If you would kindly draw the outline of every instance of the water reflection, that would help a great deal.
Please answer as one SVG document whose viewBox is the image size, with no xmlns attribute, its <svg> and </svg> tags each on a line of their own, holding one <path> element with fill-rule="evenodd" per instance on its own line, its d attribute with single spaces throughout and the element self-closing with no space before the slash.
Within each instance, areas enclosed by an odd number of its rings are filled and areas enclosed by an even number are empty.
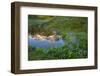
<svg viewBox="0 0 100 76">
<path fill-rule="evenodd" d="M 79 42 L 77 38 L 73 32 L 68 32 L 67 34 L 66 32 L 66 37 L 65 38 L 67 39 L 63 39 L 61 36 L 57 35 L 48 36 L 47 38 L 47 36 L 35 35 L 32 37 L 33 36 L 29 36 L 28 41 L 28 45 L 38 48 L 42 48 L 46 49 L 51 48 L 56 48 L 61 46 L 66 45 L 66 47 L 71 48 L 73 48 L 73 45 L 78 46 L 79 46 Z"/>
<path fill-rule="evenodd" d="M 30 38 L 28 38 L 28 44 L 35 47 L 42 48 L 56 48 L 60 46 L 63 46 L 65 44 L 64 40 L 60 39 L 55 41 L 51 41 L 46 39 L 44 40 L 38 40 Z"/>
</svg>

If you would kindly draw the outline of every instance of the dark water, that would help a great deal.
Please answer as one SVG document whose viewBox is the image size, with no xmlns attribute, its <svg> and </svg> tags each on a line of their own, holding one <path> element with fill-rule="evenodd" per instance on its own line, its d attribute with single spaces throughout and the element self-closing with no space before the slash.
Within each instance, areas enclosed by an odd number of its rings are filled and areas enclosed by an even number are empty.
<svg viewBox="0 0 100 76">
<path fill-rule="evenodd" d="M 47 48 L 45 49 L 50 48 L 56 48 L 64 45 L 64 43 L 65 45 L 64 40 L 60 39 L 56 41 L 53 42 L 49 40 L 37 40 L 30 38 L 28 40 L 28 45 L 29 45 L 40 48 Z"/>
</svg>

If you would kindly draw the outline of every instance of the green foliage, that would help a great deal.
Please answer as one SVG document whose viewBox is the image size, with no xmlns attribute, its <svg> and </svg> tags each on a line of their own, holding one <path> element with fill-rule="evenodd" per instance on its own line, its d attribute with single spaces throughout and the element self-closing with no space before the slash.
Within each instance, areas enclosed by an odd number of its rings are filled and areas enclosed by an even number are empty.
<svg viewBox="0 0 100 76">
<path fill-rule="evenodd" d="M 87 44 L 86 40 L 87 42 L 87 37 L 85 36 L 86 37 L 81 37 L 85 35 L 85 33 L 79 33 L 75 35 L 78 37 L 79 41 L 78 45 L 76 42 L 74 45 L 73 40 L 73 36 L 68 36 L 67 34 L 66 39 L 67 41 L 68 39 L 67 43 L 68 41 L 68 44 L 66 44 L 63 46 L 56 48 L 50 48 L 46 50 L 45 50 L 41 48 L 36 48 L 34 52 L 34 50 L 32 51 L 30 51 L 31 50 L 33 49 L 29 48 L 29 52 L 28 57 L 29 55 L 28 59 L 29 57 L 29 60 L 46 60 L 50 59 L 48 60 L 53 59 L 72 59 L 83 58 L 87 58 L 87 53 L 88 55 L 87 50 Z M 69 47 L 70 44 L 72 47 Z"/>
<path fill-rule="evenodd" d="M 32 47 L 33 46 L 28 46 L 28 59 L 31 60 L 40 60 L 61 59 L 72 59 L 83 58 L 87 58 L 88 53 L 87 34 L 87 18 L 85 17 L 71 17 L 65 16 L 67 17 L 63 16 L 43 16 L 29 15 L 28 18 L 28 25 L 29 25 L 28 29 L 28 33 L 32 34 L 33 35 L 37 33 L 41 33 L 41 31 L 44 35 L 48 36 L 51 35 L 53 30 L 59 31 L 58 32 L 57 36 L 58 35 L 59 35 L 64 39 L 65 43 L 66 44 L 62 46 L 57 48 L 51 48 L 47 49 Z"/>
<path fill-rule="evenodd" d="M 32 34 L 38 33 L 45 32 L 45 34 L 50 35 L 48 34 L 52 34 L 52 29 L 55 30 L 60 30 L 60 33 L 63 34 L 63 33 L 71 31 L 76 32 L 87 32 L 87 17 L 76 17 L 62 16 L 47 16 L 37 15 L 39 16 L 35 15 L 29 15 L 28 18 L 28 26 L 29 24 L 28 32 Z"/>
<path fill-rule="evenodd" d="M 31 52 L 31 51 L 35 51 L 37 49 L 34 47 L 29 45 L 28 47 L 28 51 Z"/>
</svg>

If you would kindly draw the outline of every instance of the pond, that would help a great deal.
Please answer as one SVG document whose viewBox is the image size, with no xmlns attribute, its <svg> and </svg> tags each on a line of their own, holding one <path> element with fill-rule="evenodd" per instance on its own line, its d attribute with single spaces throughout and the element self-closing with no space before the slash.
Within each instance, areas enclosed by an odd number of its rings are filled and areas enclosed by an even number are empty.
<svg viewBox="0 0 100 76">
<path fill-rule="evenodd" d="M 38 48 L 48 49 L 51 48 L 57 48 L 61 46 L 66 45 L 67 48 L 73 49 L 74 46 L 79 46 L 79 41 L 75 35 L 75 34 L 71 32 L 67 32 L 69 33 L 66 33 L 66 37 L 65 38 L 67 39 L 60 38 L 56 40 L 52 41 L 51 40 L 46 38 L 39 40 L 34 37 L 29 37 L 28 40 L 28 45 Z"/>
<path fill-rule="evenodd" d="M 64 45 L 65 43 L 63 39 L 60 39 L 52 42 L 52 41 L 46 39 L 44 40 L 37 40 L 32 38 L 28 38 L 28 45 L 39 48 L 44 48 L 45 49 L 52 48 L 56 48 Z"/>
</svg>

